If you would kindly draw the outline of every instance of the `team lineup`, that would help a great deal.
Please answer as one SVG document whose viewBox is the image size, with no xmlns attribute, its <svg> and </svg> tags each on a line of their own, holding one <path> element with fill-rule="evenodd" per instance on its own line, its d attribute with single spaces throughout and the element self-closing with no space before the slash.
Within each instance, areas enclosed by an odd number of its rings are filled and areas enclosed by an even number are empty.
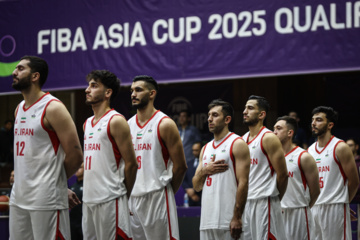
<svg viewBox="0 0 360 240">
<path fill-rule="evenodd" d="M 33 56 L 23 56 L 14 71 L 12 87 L 22 93 L 24 99 L 15 110 L 14 141 L 14 164 L 15 178 L 10 200 L 10 239 L 71 239 L 69 209 L 80 202 L 74 193 L 68 190 L 67 181 L 82 165 L 84 169 L 82 208 L 82 230 L 84 239 L 102 239 L 169 240 L 180 239 L 175 194 L 181 186 L 188 167 L 185 158 L 182 140 L 176 123 L 164 113 L 154 107 L 154 102 L 158 93 L 158 84 L 151 76 L 143 75 L 134 77 L 131 87 L 131 104 L 137 113 L 127 121 L 125 117 L 109 106 L 120 90 L 120 80 L 108 70 L 93 70 L 86 77 L 87 84 L 85 103 L 93 109 L 93 115 L 86 120 L 83 126 L 84 148 L 80 143 L 75 125 L 65 105 L 52 95 L 41 90 L 48 76 L 48 65 L 44 59 Z M 214 139 L 205 144 L 200 151 L 199 162 L 192 180 L 194 191 L 202 191 L 199 235 L 201 240 L 266 239 L 351 239 L 350 211 L 349 204 L 354 197 L 359 185 L 359 179 L 354 157 L 348 145 L 342 140 L 332 135 L 332 128 L 337 124 L 338 114 L 332 107 L 320 106 L 313 109 L 311 123 L 312 135 L 318 139 L 307 150 L 297 146 L 294 141 L 298 126 L 297 121 L 288 116 L 279 117 L 271 130 L 263 125 L 271 105 L 264 97 L 251 95 L 245 104 L 242 123 L 248 127 L 248 132 L 241 136 L 230 131 L 229 126 L 234 117 L 234 110 L 231 104 L 220 99 L 212 100 L 208 106 L 208 128 Z"/>
</svg>

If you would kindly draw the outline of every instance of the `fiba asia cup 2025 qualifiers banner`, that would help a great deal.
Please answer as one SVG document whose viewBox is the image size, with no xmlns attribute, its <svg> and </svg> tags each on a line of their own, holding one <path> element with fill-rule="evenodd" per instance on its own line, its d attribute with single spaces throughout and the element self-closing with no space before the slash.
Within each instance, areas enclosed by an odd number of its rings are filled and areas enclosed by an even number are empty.
<svg viewBox="0 0 360 240">
<path fill-rule="evenodd" d="M 85 75 L 94 69 L 107 69 L 117 74 L 124 85 L 129 85 L 134 75 L 150 74 L 161 83 L 210 80 L 291 74 L 360 70 L 360 1 L 291 0 L 251 0 L 223 0 L 219 1 L 203 0 L 156 0 L 148 1 L 116 0 L 100 1 L 96 0 L 76 1 L 65 0 L 59 1 L 37 0 L 0 0 L 0 94 L 11 93 L 12 72 L 22 55 L 37 55 L 47 60 L 50 69 L 48 81 L 44 86 L 44 90 L 78 89 L 86 87 Z"/>
</svg>

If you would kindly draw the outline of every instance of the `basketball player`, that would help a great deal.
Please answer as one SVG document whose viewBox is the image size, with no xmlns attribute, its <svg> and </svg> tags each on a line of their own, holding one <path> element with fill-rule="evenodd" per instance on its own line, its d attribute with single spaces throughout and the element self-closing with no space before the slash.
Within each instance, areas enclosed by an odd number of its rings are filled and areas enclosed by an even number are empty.
<svg viewBox="0 0 360 240">
<path fill-rule="evenodd" d="M 83 229 L 84 239 L 118 239 L 119 235 L 123 239 L 131 239 L 132 236 L 129 217 L 128 200 L 136 178 L 137 164 L 133 147 L 129 127 L 125 118 L 116 111 L 110 108 L 110 103 L 115 97 L 120 87 L 120 80 L 112 73 L 106 70 L 94 70 L 87 75 L 88 86 L 85 91 L 86 93 L 86 104 L 91 105 L 95 115 L 87 119 L 84 125 L 84 160 L 83 205 Z"/>
<path fill-rule="evenodd" d="M 47 78 L 48 72 L 48 66 L 45 60 L 34 56 L 23 56 L 13 72 L 13 88 L 21 92 L 24 98 L 15 110 L 14 145 L 14 163 L 15 179 L 10 201 L 10 239 L 70 239 L 70 230 L 68 208 L 67 179 L 73 175 L 80 166 L 83 156 L 75 125 L 65 106 L 57 99 L 48 93 L 44 93 L 41 89 Z"/>
<path fill-rule="evenodd" d="M 156 81 L 150 76 L 138 76 L 133 79 L 131 91 L 132 106 L 137 109 L 137 114 L 128 121 L 129 124 L 138 165 L 138 170 L 135 183 L 130 200 L 129 206 L 132 213 L 131 221 L 134 239 L 142 240 L 179 239 L 179 233 L 177 216 L 177 212 L 174 195 L 179 188 L 183 179 L 187 168 L 183 148 L 178 129 L 174 121 L 159 110 L 155 109 L 154 105 L 154 101 L 158 91 L 158 86 Z"/>
<path fill-rule="evenodd" d="M 316 161 L 319 173 L 320 194 L 315 204 L 311 210 L 313 214 L 315 223 L 315 231 L 316 239 L 351 239 L 351 228 L 349 204 L 356 194 L 359 183 L 359 179 L 353 154 L 346 143 L 332 135 L 331 131 L 338 119 L 338 113 L 330 107 L 322 106 L 318 106 L 312 112 L 312 133 L 318 140 L 309 147 L 308 151 Z"/>
<path fill-rule="evenodd" d="M 224 240 L 237 239 L 241 238 L 242 228 L 242 216 L 247 199 L 248 181 L 250 166 L 250 157 L 249 150 L 246 143 L 237 135 L 229 131 L 229 125 L 233 116 L 233 107 L 228 103 L 219 99 L 212 101 L 209 105 L 208 121 L 209 131 L 214 134 L 214 139 L 205 145 L 202 150 L 200 156 L 199 165 L 193 178 L 193 184 L 196 191 L 203 190 L 202 197 L 202 206 L 200 228 L 200 240 L 220 239 Z"/>
<path fill-rule="evenodd" d="M 268 129 L 263 124 L 265 118 L 270 107 L 266 99 L 263 97 L 252 95 L 249 98 L 245 106 L 243 122 L 250 130 L 242 137 L 249 146 L 251 162 L 250 168 L 248 198 L 245 210 L 244 223 L 244 239 L 285 239 L 285 235 L 284 226 L 281 214 L 281 209 L 280 202 L 286 190 L 288 178 L 288 174 L 283 151 L 279 139 Z"/>
<path fill-rule="evenodd" d="M 286 239 L 297 239 L 302 240 L 314 239 L 314 221 L 310 209 L 314 204 L 320 192 L 318 171 L 315 161 L 310 154 L 300 147 L 297 146 L 293 141 L 297 131 L 297 121 L 289 116 L 284 116 L 279 118 L 278 118 L 274 128 L 274 134 L 280 139 L 285 156 L 288 172 L 289 172 L 287 189 L 281 201 L 281 205 L 283 212 L 283 216 L 285 227 Z"/>
</svg>

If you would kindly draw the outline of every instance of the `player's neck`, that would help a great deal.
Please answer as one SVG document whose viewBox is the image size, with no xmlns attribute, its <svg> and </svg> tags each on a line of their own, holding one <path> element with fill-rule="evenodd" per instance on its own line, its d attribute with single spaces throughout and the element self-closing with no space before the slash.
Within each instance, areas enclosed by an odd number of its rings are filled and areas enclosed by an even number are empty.
<svg viewBox="0 0 360 240">
<path fill-rule="evenodd" d="M 108 102 L 107 101 L 103 101 L 103 102 L 96 104 L 92 105 L 92 107 L 94 114 L 94 121 L 97 122 L 100 118 L 104 116 L 104 114 L 110 110 L 111 109 Z"/>
<path fill-rule="evenodd" d="M 181 125 L 182 130 L 185 130 L 187 128 L 188 124 L 185 124 Z"/>
<path fill-rule="evenodd" d="M 321 148 L 325 147 L 326 145 L 330 140 L 332 136 L 331 132 L 329 131 L 327 131 L 327 132 L 320 136 L 318 136 L 318 146 Z"/>
<path fill-rule="evenodd" d="M 216 133 L 216 135 L 214 132 L 214 140 L 217 141 L 221 140 L 222 139 L 230 132 L 228 128 L 226 126 L 220 133 Z"/>
<path fill-rule="evenodd" d="M 282 143 L 282 147 L 285 155 L 286 155 L 296 147 L 295 143 L 294 145 L 293 142 L 290 140 L 284 143 Z"/>
<path fill-rule="evenodd" d="M 255 125 L 251 126 L 249 126 L 249 140 L 251 140 L 257 136 L 260 131 L 264 126 L 263 127 L 263 123 L 264 122 L 260 121 Z"/>
<path fill-rule="evenodd" d="M 39 99 L 46 93 L 40 90 L 42 89 L 38 88 L 37 88 L 33 85 L 29 87 L 31 88 L 22 91 L 22 95 L 23 95 L 25 102 L 25 108 L 27 108 L 34 104 Z"/>
<path fill-rule="evenodd" d="M 154 114 L 154 113 L 158 110 L 154 108 L 153 104 L 151 104 L 149 103 L 146 107 L 137 110 L 137 116 L 138 122 L 142 125 L 146 123 Z"/>
</svg>

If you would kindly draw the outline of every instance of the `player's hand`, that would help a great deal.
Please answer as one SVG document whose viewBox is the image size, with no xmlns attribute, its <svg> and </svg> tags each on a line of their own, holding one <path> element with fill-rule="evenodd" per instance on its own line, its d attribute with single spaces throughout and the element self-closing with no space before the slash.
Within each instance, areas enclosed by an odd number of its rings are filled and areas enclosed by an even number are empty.
<svg viewBox="0 0 360 240">
<path fill-rule="evenodd" d="M 81 202 L 78 198 L 77 196 L 72 190 L 68 189 L 68 196 L 69 208 L 71 209 L 80 204 L 81 204 Z"/>
<path fill-rule="evenodd" d="M 229 168 L 228 164 L 225 163 L 225 160 L 219 160 L 215 161 L 215 156 L 213 156 L 212 160 L 205 166 L 206 172 L 209 175 L 224 172 Z"/>
<path fill-rule="evenodd" d="M 356 221 L 357 220 L 356 213 L 357 212 L 353 211 L 350 207 L 350 215 L 351 221 Z"/>
<path fill-rule="evenodd" d="M 242 220 L 240 219 L 234 218 L 231 220 L 230 227 L 231 237 L 235 239 L 235 240 L 240 239 L 242 232 Z"/>
<path fill-rule="evenodd" d="M 193 188 L 189 188 L 185 189 L 185 190 L 188 195 L 192 200 L 192 201 L 196 202 L 200 201 L 200 200 L 199 196 L 198 196 Z"/>
</svg>

